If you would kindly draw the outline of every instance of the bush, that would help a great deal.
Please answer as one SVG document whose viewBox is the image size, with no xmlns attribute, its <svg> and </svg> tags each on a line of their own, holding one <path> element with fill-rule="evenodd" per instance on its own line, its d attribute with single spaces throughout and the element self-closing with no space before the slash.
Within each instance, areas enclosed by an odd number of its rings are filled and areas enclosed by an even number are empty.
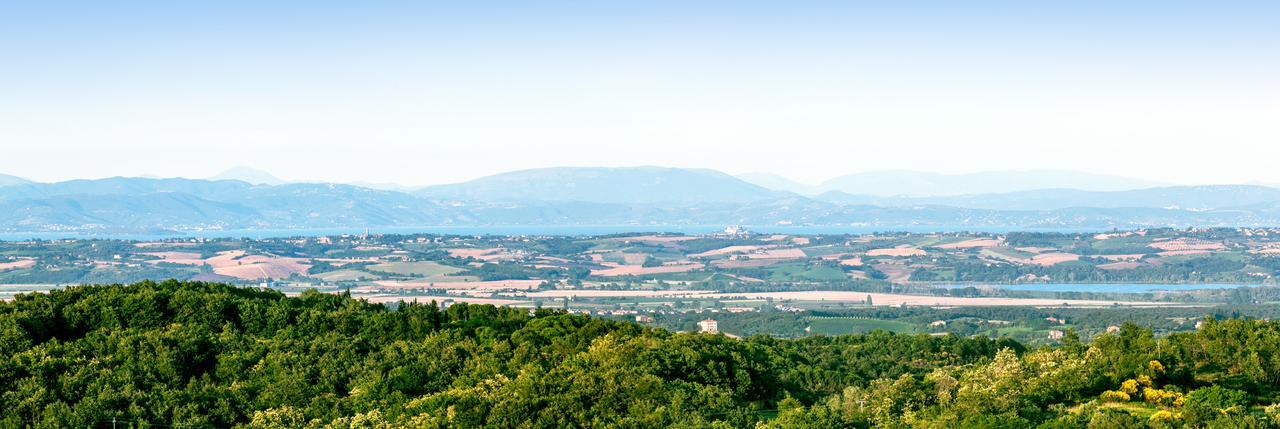
<svg viewBox="0 0 1280 429">
<path fill-rule="evenodd" d="M 1140 387 L 1139 383 L 1136 380 L 1130 379 L 1122 382 L 1120 387 L 1120 391 L 1124 392 L 1128 396 L 1134 396 L 1138 394 Z"/>
<path fill-rule="evenodd" d="M 958 427 L 962 429 L 1000 429 L 1004 428 L 1011 429 L 1025 428 L 1031 425 L 1028 421 L 1017 416 L 1001 415 L 973 415 L 961 421 Z"/>
<path fill-rule="evenodd" d="M 1131 400 L 1131 396 L 1123 391 L 1108 390 L 1103 392 L 1100 396 L 1100 399 L 1105 402 L 1127 402 Z"/>
<path fill-rule="evenodd" d="M 1144 399 L 1147 403 L 1158 406 L 1169 407 L 1175 407 L 1183 405 L 1184 397 L 1181 393 L 1160 389 L 1148 388 L 1143 391 Z"/>
<path fill-rule="evenodd" d="M 1266 429 L 1270 427 L 1263 421 L 1252 415 L 1223 415 L 1211 421 L 1206 426 L 1207 429 Z"/>
<path fill-rule="evenodd" d="M 1126 412 L 1113 410 L 1102 410 L 1093 415 L 1087 427 L 1089 429 L 1134 429 L 1147 427 L 1145 423 L 1140 419 Z"/>
<path fill-rule="evenodd" d="M 1199 426 L 1207 424 L 1223 416 L 1243 413 L 1248 403 L 1248 396 L 1246 392 L 1215 386 L 1195 390 L 1186 396 L 1184 403 L 1184 417 L 1190 426 Z"/>
</svg>

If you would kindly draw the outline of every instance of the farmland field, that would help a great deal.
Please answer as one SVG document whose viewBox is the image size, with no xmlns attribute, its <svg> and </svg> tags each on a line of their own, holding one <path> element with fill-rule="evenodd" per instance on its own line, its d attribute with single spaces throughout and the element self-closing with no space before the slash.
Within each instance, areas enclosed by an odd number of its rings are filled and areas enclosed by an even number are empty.
<svg viewBox="0 0 1280 429">
<path fill-rule="evenodd" d="M 836 335 L 859 334 L 877 330 L 900 333 L 911 333 L 920 331 L 918 327 L 909 323 L 890 320 L 835 317 L 810 317 L 808 321 L 812 334 L 825 335 Z"/>
<path fill-rule="evenodd" d="M 770 279 L 774 281 L 809 280 L 822 281 L 826 281 L 841 280 L 847 278 L 847 275 L 839 269 L 828 265 L 821 265 L 787 264 L 773 268 L 773 274 Z"/>
<path fill-rule="evenodd" d="M 376 278 L 376 276 L 370 273 L 364 271 L 348 269 L 344 270 L 333 271 L 310 275 L 311 277 L 328 282 L 353 281 Z"/>
<path fill-rule="evenodd" d="M 412 262 L 390 262 L 367 266 L 366 270 L 374 272 L 387 273 L 399 275 L 428 277 L 445 276 L 455 274 L 464 271 L 462 268 L 453 267 L 430 261 L 416 261 Z"/>
</svg>

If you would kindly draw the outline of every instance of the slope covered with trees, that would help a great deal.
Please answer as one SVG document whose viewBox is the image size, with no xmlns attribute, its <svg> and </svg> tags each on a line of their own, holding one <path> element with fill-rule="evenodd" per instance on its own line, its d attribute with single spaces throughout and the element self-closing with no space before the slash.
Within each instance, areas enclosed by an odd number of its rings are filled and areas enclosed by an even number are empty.
<svg viewBox="0 0 1280 429">
<path fill-rule="evenodd" d="M 1277 407 L 1272 407 L 1280 380 L 1280 324 L 1244 320 L 1208 321 L 1200 331 L 1157 338 L 1135 325 L 1085 344 L 1068 338 L 1062 347 L 1029 350 L 1010 340 L 877 334 L 783 340 L 761 337 L 738 340 L 718 335 L 674 333 L 631 324 L 557 312 L 459 304 L 442 311 L 431 305 L 380 306 L 342 296 L 310 293 L 290 299 L 277 292 L 206 283 L 173 282 L 74 287 L 45 294 L 22 295 L 0 308 L 0 427 L 109 427 L 113 419 L 123 426 L 156 427 L 756 427 L 1148 427 L 1269 427 Z"/>
</svg>

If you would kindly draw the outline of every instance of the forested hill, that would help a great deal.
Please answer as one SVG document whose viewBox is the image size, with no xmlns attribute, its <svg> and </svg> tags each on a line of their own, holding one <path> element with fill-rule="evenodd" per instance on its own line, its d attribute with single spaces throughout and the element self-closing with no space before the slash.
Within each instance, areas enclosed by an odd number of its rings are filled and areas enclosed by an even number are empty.
<svg viewBox="0 0 1280 429">
<path fill-rule="evenodd" d="M 1085 345 L 1068 338 L 1062 347 L 1028 350 L 1009 340 L 882 334 L 780 340 L 762 337 L 737 340 L 717 335 L 672 333 L 631 324 L 556 312 L 459 304 L 442 311 L 428 305 L 403 305 L 393 309 L 340 296 L 311 293 L 289 299 L 276 292 L 215 284 L 173 282 L 76 287 L 44 294 L 21 295 L 0 307 L 0 427 L 110 427 L 113 418 L 120 427 L 548 427 L 821 427 L 1261 427 L 1273 427 L 1280 370 L 1280 324 L 1254 321 L 1209 321 L 1197 332 L 1158 339 L 1134 325 Z"/>
</svg>

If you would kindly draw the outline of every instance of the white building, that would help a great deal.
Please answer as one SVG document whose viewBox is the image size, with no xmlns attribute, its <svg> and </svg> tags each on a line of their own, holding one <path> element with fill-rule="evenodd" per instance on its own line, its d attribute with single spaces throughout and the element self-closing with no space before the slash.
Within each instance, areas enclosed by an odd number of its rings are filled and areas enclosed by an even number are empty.
<svg viewBox="0 0 1280 429">
<path fill-rule="evenodd" d="M 709 333 L 718 333 L 718 322 L 709 318 L 698 322 L 700 332 Z"/>
</svg>

